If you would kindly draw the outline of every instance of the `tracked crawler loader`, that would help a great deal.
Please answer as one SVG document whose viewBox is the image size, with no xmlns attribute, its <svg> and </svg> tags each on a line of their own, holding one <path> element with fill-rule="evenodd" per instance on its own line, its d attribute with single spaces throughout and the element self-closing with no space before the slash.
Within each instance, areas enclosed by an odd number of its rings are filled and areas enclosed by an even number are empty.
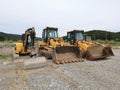
<svg viewBox="0 0 120 90">
<path fill-rule="evenodd" d="M 104 46 L 96 42 L 90 41 L 92 40 L 86 40 L 87 38 L 85 40 L 84 31 L 85 30 L 73 30 L 68 32 L 67 33 L 67 41 L 70 42 L 71 45 L 75 45 L 79 47 L 83 57 L 85 57 L 89 60 L 97 60 L 105 58 L 109 56 L 114 56 L 114 55 L 110 46 Z M 88 38 L 89 39 L 90 39 L 90 34 Z"/>
<path fill-rule="evenodd" d="M 68 44 L 70 43 L 65 43 L 63 39 L 59 37 L 58 36 L 58 28 L 50 27 L 45 27 L 47 28 L 43 29 L 42 35 L 42 39 L 39 44 L 40 48 L 39 46 L 39 54 L 46 57 L 48 59 L 52 58 L 53 62 L 57 64 L 61 64 L 71 62 L 83 61 L 82 58 L 80 51 L 80 49 L 76 46 Z"/>
</svg>

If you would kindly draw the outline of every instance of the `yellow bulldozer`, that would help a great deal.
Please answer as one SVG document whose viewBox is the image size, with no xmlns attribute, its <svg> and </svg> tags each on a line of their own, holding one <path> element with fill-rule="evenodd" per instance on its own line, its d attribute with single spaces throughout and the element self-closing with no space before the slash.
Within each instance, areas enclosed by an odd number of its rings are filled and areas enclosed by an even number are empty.
<svg viewBox="0 0 120 90">
<path fill-rule="evenodd" d="M 70 43 L 65 43 L 63 39 L 63 38 L 58 37 L 58 28 L 52 27 L 45 27 L 47 28 L 43 29 L 42 35 L 42 39 L 39 44 L 40 48 L 39 46 L 39 54 L 43 56 L 44 56 L 49 59 L 50 58 L 52 58 L 53 62 L 57 64 L 70 63 L 72 62 L 83 61 L 81 55 L 79 48 L 76 46 L 68 44 Z"/>
<path fill-rule="evenodd" d="M 68 41 L 71 45 L 75 45 L 79 47 L 83 57 L 85 57 L 89 60 L 97 60 L 105 58 L 109 56 L 114 56 L 114 55 L 110 46 L 104 46 L 101 44 L 93 41 L 87 40 L 87 38 L 90 39 L 90 34 L 89 36 L 88 34 L 89 38 L 88 36 L 85 41 L 84 30 L 73 30 L 68 32 L 67 33 L 67 43 Z"/>
</svg>

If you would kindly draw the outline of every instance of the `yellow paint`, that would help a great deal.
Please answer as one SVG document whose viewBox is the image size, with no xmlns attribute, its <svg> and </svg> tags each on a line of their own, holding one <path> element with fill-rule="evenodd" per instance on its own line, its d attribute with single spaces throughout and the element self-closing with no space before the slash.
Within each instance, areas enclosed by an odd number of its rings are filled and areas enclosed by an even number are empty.
<svg viewBox="0 0 120 90">
<path fill-rule="evenodd" d="M 89 47 L 96 46 L 96 44 L 91 41 L 87 41 L 81 40 L 83 41 L 78 41 L 78 47 L 81 49 L 82 53 L 85 53 Z"/>
<path fill-rule="evenodd" d="M 15 43 L 15 47 L 14 50 L 15 54 L 21 54 L 19 53 L 24 54 L 30 53 L 30 49 L 29 49 L 25 52 L 23 45 L 23 43 Z"/>
</svg>

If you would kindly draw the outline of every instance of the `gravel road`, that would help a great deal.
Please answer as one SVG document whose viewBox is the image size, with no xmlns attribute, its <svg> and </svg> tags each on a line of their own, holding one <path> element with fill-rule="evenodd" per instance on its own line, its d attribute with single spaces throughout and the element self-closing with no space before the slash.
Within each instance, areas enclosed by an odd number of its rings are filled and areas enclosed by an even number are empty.
<svg viewBox="0 0 120 90">
<path fill-rule="evenodd" d="M 106 60 L 93 61 L 89 61 L 85 60 L 84 62 L 78 62 L 65 64 L 57 65 L 51 62 L 51 60 L 48 60 L 46 66 L 42 68 L 40 68 L 29 70 L 23 70 L 22 67 L 22 62 L 9 64 L 7 65 L 2 65 L 4 64 L 0 63 L 0 90 L 119 90 L 120 88 L 120 54 L 119 56 L 120 49 L 113 49 L 115 56 L 107 58 Z"/>
</svg>

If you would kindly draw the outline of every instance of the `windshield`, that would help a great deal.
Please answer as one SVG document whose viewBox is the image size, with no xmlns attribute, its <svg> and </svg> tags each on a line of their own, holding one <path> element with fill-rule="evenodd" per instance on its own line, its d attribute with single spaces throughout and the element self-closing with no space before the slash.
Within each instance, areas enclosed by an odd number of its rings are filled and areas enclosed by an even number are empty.
<svg viewBox="0 0 120 90">
<path fill-rule="evenodd" d="M 48 38 L 54 38 L 58 37 L 57 31 L 55 30 L 48 30 Z"/>
<path fill-rule="evenodd" d="M 92 40 L 91 36 L 86 36 L 86 40 Z"/>
<path fill-rule="evenodd" d="M 76 35 L 76 39 L 79 40 L 84 40 L 83 33 L 81 32 L 77 32 Z"/>
</svg>

